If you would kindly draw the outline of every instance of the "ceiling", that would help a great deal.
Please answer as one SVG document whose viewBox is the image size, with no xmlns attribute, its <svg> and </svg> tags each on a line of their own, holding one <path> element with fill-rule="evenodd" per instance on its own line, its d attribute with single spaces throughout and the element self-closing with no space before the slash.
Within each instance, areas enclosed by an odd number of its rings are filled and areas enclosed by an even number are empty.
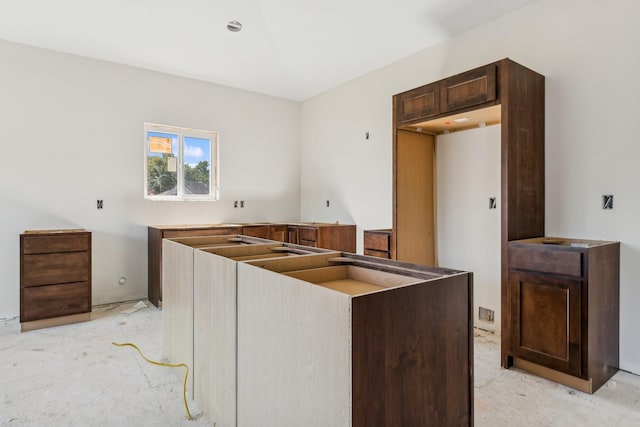
<svg viewBox="0 0 640 427">
<path fill-rule="evenodd" d="M 294 100 L 303 100 L 320 93 L 538 0 L 179 0 L 0 0 L 0 39 L 216 83 Z M 227 23 L 234 20 L 242 22 L 243 30 L 234 34 L 226 29 Z"/>
</svg>

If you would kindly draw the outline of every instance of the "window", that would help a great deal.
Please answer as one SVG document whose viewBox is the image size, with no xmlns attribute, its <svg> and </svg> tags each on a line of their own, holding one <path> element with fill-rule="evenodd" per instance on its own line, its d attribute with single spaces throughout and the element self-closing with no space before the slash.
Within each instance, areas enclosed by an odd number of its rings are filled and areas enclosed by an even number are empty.
<svg viewBox="0 0 640 427">
<path fill-rule="evenodd" d="M 145 198 L 153 200 L 217 200 L 219 191 L 218 180 L 218 132 L 196 130 L 145 123 Z"/>
</svg>

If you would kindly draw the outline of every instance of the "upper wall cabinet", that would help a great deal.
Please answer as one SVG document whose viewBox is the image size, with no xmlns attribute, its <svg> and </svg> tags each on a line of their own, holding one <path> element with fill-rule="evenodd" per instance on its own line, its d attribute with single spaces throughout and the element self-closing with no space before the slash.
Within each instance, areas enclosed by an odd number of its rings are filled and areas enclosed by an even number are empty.
<svg viewBox="0 0 640 427">
<path fill-rule="evenodd" d="M 427 85 L 399 94 L 396 98 L 395 109 L 396 120 L 399 122 L 406 122 L 427 117 L 437 116 L 440 112 L 440 84 L 438 82 Z"/>
<path fill-rule="evenodd" d="M 451 77 L 404 92 L 395 96 L 395 114 L 397 123 L 404 123 L 444 115 L 449 115 L 456 111 L 470 107 L 476 107 L 483 104 L 492 105 L 496 104 L 498 99 L 498 64 L 494 63 Z"/>
<path fill-rule="evenodd" d="M 497 100 L 497 64 L 490 64 L 443 80 L 440 84 L 440 106 L 441 112 L 450 112 L 467 107 L 475 106 Z"/>
</svg>

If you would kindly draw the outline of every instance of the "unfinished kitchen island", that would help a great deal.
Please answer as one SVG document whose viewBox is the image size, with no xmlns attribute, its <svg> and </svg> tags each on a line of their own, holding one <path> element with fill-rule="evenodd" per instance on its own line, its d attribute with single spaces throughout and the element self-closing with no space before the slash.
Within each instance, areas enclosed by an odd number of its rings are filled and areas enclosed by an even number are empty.
<svg viewBox="0 0 640 427">
<path fill-rule="evenodd" d="M 193 332 L 195 399 L 213 423 L 233 426 L 425 426 L 473 426 L 472 273 L 434 268 L 358 255 L 316 249 L 317 253 L 270 257 L 230 257 L 238 248 L 195 249 L 193 262 L 196 293 L 201 296 L 194 299 L 194 313 L 212 313 L 208 316 L 194 316 Z M 216 294 L 226 301 L 224 311 L 214 310 Z M 235 364 L 234 372 L 218 372 L 222 366 L 230 367 Z M 233 260 L 232 270 L 220 267 Z M 223 337 L 233 333 L 235 339 Z M 236 298 L 224 298 L 235 293 Z"/>
</svg>

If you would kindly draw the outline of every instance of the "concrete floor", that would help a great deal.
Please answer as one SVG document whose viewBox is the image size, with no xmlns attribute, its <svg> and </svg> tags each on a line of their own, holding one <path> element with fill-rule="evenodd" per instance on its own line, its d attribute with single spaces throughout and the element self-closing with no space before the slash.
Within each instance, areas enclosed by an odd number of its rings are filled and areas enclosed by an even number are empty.
<svg viewBox="0 0 640 427">
<path fill-rule="evenodd" d="M 197 417 L 194 421 L 187 420 L 182 397 L 182 382 L 170 368 L 157 367 L 144 362 L 131 347 L 117 348 L 111 342 L 134 342 L 151 359 L 160 360 L 162 353 L 161 311 L 151 306 L 131 314 L 120 313 L 134 304 L 117 304 L 94 308 L 92 321 L 83 323 L 20 333 L 18 320 L 0 321 L 0 426 L 212 426 L 209 420 L 201 416 L 195 402 L 189 401 L 191 413 Z M 475 338 L 475 426 L 640 426 L 640 377 L 621 371 L 593 396 L 514 370 L 504 370 L 499 367 L 499 339 L 492 335 L 477 330 Z"/>
<path fill-rule="evenodd" d="M 640 427 L 640 376 L 621 371 L 616 374 L 592 396 L 515 369 L 506 370 L 500 367 L 500 337 L 477 330 L 474 339 L 475 378 L 474 413 L 476 426 L 490 427 L 507 426 L 518 427 L 557 426 L 602 427 L 607 426 L 624 427 Z"/>
</svg>

